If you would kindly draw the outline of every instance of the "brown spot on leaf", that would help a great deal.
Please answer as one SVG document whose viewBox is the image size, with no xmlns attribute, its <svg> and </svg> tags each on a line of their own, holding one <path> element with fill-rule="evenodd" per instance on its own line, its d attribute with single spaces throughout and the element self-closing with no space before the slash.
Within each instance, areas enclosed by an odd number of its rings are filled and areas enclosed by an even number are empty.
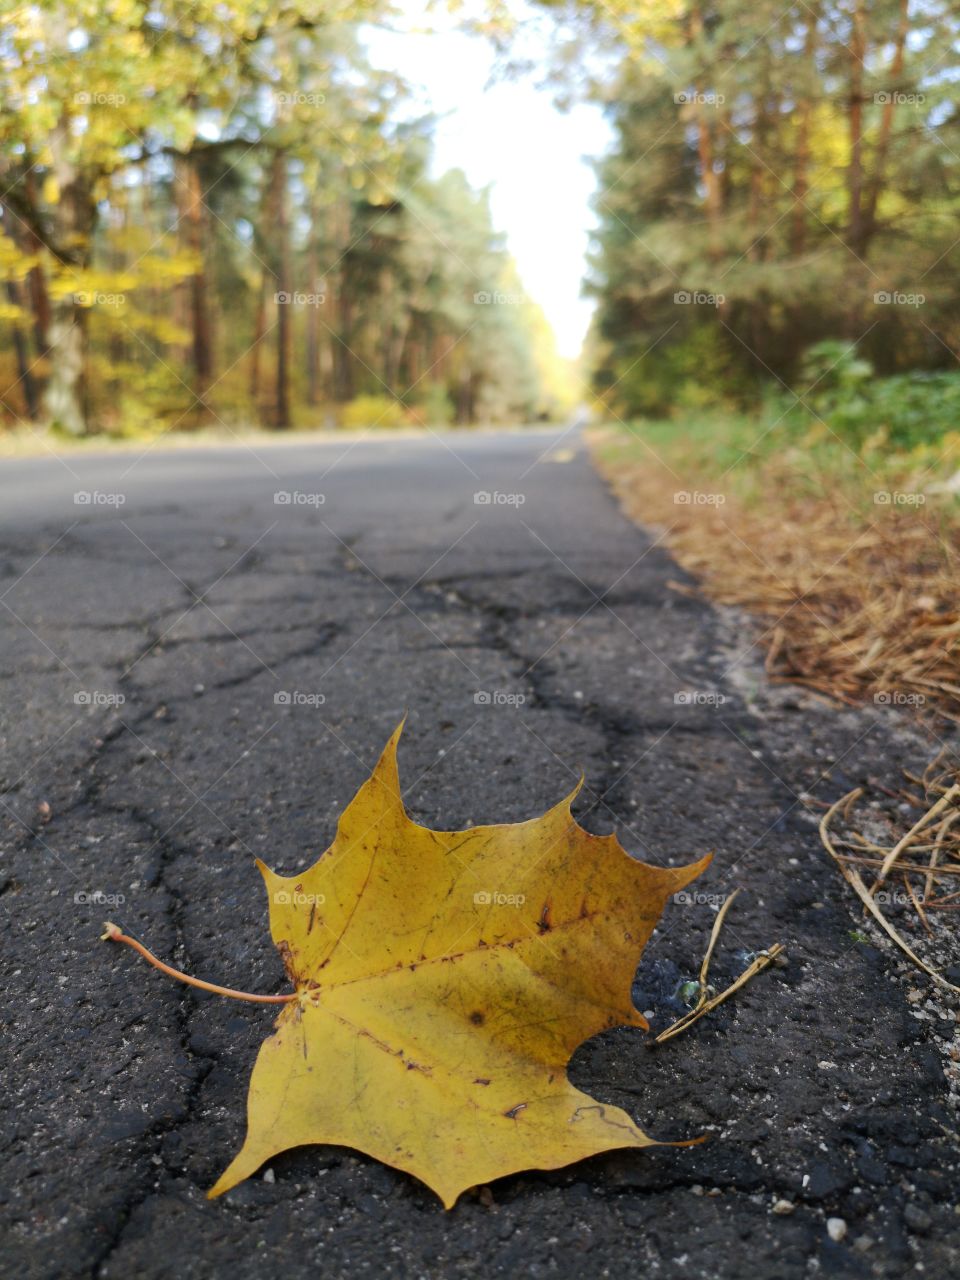
<svg viewBox="0 0 960 1280">
<path fill-rule="evenodd" d="M 481 1011 L 475 1010 L 469 1016 L 470 1022 L 474 1025 L 479 1026 L 485 1024 L 485 1016 Z"/>
<path fill-rule="evenodd" d="M 298 986 L 298 979 L 294 959 L 294 953 L 287 940 L 282 940 L 276 944 L 284 966 L 286 974 L 294 986 Z"/>
</svg>

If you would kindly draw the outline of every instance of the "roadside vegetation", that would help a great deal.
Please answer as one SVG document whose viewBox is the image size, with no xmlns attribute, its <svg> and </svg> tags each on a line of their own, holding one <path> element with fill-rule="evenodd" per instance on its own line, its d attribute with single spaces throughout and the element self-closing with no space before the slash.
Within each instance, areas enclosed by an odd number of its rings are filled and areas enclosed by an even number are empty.
<svg viewBox="0 0 960 1280">
<path fill-rule="evenodd" d="M 960 717 L 960 483 L 950 464 L 960 440 L 950 408 L 960 390 L 960 377 L 942 374 L 869 380 L 868 388 L 844 387 L 843 365 L 860 361 L 841 355 L 835 388 L 827 380 L 815 397 L 817 410 L 774 395 L 756 412 L 687 408 L 671 417 L 603 427 L 592 432 L 595 456 L 630 515 L 659 527 L 667 545 L 716 600 L 750 608 L 764 620 L 757 634 L 769 671 L 848 702 L 866 698 Z M 837 356 L 832 344 L 824 344 L 814 357 Z"/>
<path fill-rule="evenodd" d="M 597 456 L 630 512 L 662 527 L 668 545 L 714 597 L 756 611 L 770 669 L 843 700 L 872 698 L 960 713 L 960 306 L 956 217 L 960 201 L 960 122 L 955 93 L 958 22 L 955 7 L 938 1 L 917 9 L 902 2 L 744 5 L 734 0 L 717 7 L 690 5 L 677 21 L 657 10 L 615 14 L 632 36 L 616 77 L 595 90 L 610 112 L 616 144 L 599 167 L 598 226 L 588 285 L 599 305 L 589 347 L 597 420 L 611 424 L 596 441 Z"/>
</svg>

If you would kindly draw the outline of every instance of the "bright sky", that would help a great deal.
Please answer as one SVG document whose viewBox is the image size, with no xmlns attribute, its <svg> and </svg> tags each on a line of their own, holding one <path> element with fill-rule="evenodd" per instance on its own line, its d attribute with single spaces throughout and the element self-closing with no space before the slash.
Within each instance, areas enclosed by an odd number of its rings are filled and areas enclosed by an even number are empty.
<svg viewBox="0 0 960 1280">
<path fill-rule="evenodd" d="M 369 31 L 366 38 L 372 64 L 401 73 L 416 95 L 418 106 L 439 116 L 435 132 L 434 169 L 437 174 L 454 167 L 462 168 L 474 187 L 489 186 L 494 226 L 505 235 L 528 296 L 542 306 L 556 334 L 560 354 L 576 357 L 588 326 L 593 303 L 580 297 L 590 227 L 595 220 L 589 201 L 597 183 L 589 161 L 607 149 L 611 131 L 598 107 L 582 103 L 565 112 L 555 107 L 550 89 L 538 86 L 544 71 L 489 83 L 497 61 L 488 40 L 456 31 L 456 21 L 438 13 L 425 18 L 425 7 L 417 0 L 400 0 L 401 17 L 397 32 Z M 524 53 L 546 65 L 547 49 L 527 41 Z M 421 34 L 425 26 L 439 28 L 436 34 Z"/>
</svg>

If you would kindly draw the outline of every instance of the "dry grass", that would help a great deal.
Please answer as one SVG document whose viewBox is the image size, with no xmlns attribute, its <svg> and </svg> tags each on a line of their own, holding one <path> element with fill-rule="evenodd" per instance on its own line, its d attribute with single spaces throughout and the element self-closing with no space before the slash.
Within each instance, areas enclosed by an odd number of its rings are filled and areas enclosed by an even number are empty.
<svg viewBox="0 0 960 1280">
<path fill-rule="evenodd" d="M 929 708 L 960 722 L 960 526 L 944 504 L 906 507 L 851 502 L 840 492 L 796 492 L 788 477 L 769 468 L 748 499 L 727 488 L 720 504 L 706 500 L 719 483 L 699 474 L 682 477 L 691 492 L 698 482 L 705 493 L 701 502 L 677 503 L 677 469 L 644 452 L 638 462 L 605 451 L 611 437 L 594 434 L 597 459 L 629 516 L 663 528 L 666 545 L 712 599 L 749 609 L 763 620 L 761 642 L 770 676 L 799 683 L 849 704 L 867 699 Z"/>
<path fill-rule="evenodd" d="M 890 905 L 911 909 L 928 940 L 934 943 L 956 935 L 950 928 L 950 913 L 960 910 L 960 776 L 955 759 L 948 763 L 942 755 L 929 766 L 922 778 L 909 777 L 911 787 L 900 794 L 917 815 L 904 832 L 898 834 L 888 822 L 886 837 L 876 831 L 877 820 L 856 822 L 853 810 L 862 793 L 858 788 L 836 802 L 824 816 L 819 830 L 825 847 L 872 917 L 909 959 L 942 986 L 960 992 L 916 952 L 921 942 L 907 939 L 891 919 Z"/>
<path fill-rule="evenodd" d="M 591 440 L 597 461 L 630 517 L 661 529 L 664 543 L 710 598 L 747 609 L 760 619 L 757 641 L 766 651 L 766 667 L 772 678 L 798 683 L 849 705 L 869 700 L 912 707 L 960 723 L 960 524 L 956 502 L 922 492 L 923 466 L 898 474 L 893 460 L 883 473 L 890 492 L 923 493 L 924 501 L 875 503 L 876 471 L 857 466 L 837 450 L 816 457 L 787 450 L 761 457 L 713 446 L 706 433 L 691 439 L 680 428 L 675 435 L 594 431 Z M 941 987 L 959 990 L 941 974 L 945 953 L 956 938 L 954 913 L 960 910 L 960 761 L 943 755 L 905 788 L 868 805 L 857 789 L 830 806 L 821 823 L 822 843 L 866 911 L 902 952 Z"/>
</svg>

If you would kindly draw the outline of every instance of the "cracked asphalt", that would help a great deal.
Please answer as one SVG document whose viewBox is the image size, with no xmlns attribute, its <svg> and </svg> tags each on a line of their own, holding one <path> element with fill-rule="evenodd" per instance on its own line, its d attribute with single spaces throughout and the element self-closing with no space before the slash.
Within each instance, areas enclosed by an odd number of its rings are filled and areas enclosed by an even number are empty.
<svg viewBox="0 0 960 1280">
<path fill-rule="evenodd" d="M 2 896 L 5 1046 L 2 1178 L 3 1274 L 21 1277 L 422 1277 L 753 1277 L 956 1275 L 960 1266 L 957 1118 L 947 1090 L 956 1014 L 873 936 L 819 846 L 816 805 L 861 784 L 895 786 L 902 766 L 923 767 L 937 745 L 891 707 L 837 711 L 795 689 L 767 685 L 748 621 L 702 602 L 653 536 L 622 517 L 573 434 L 533 430 L 104 454 L 4 461 L 1 474 L 0 609 Z M 301 1147 L 215 1203 L 203 1196 L 242 1141 L 248 1073 L 274 1014 L 179 986 L 98 937 L 104 917 L 114 919 L 175 965 L 226 985 L 269 993 L 283 987 L 255 856 L 288 873 L 313 862 L 404 711 L 410 712 L 399 755 L 406 802 L 418 821 L 441 828 L 535 817 L 586 774 L 576 814 L 594 832 L 616 830 L 630 853 L 665 864 L 715 850 L 712 868 L 665 916 L 640 964 L 634 998 L 659 1029 L 680 1013 L 679 985 L 696 975 L 718 902 L 740 885 L 713 964 L 716 985 L 732 980 L 757 949 L 781 941 L 790 957 L 676 1040 L 651 1051 L 642 1033 L 622 1028 L 586 1043 L 570 1065 L 575 1084 L 628 1110 L 646 1131 L 667 1139 L 710 1135 L 702 1146 L 609 1154 L 555 1173 L 524 1173 L 467 1194 L 450 1214 L 416 1181 L 342 1147 Z"/>
</svg>

